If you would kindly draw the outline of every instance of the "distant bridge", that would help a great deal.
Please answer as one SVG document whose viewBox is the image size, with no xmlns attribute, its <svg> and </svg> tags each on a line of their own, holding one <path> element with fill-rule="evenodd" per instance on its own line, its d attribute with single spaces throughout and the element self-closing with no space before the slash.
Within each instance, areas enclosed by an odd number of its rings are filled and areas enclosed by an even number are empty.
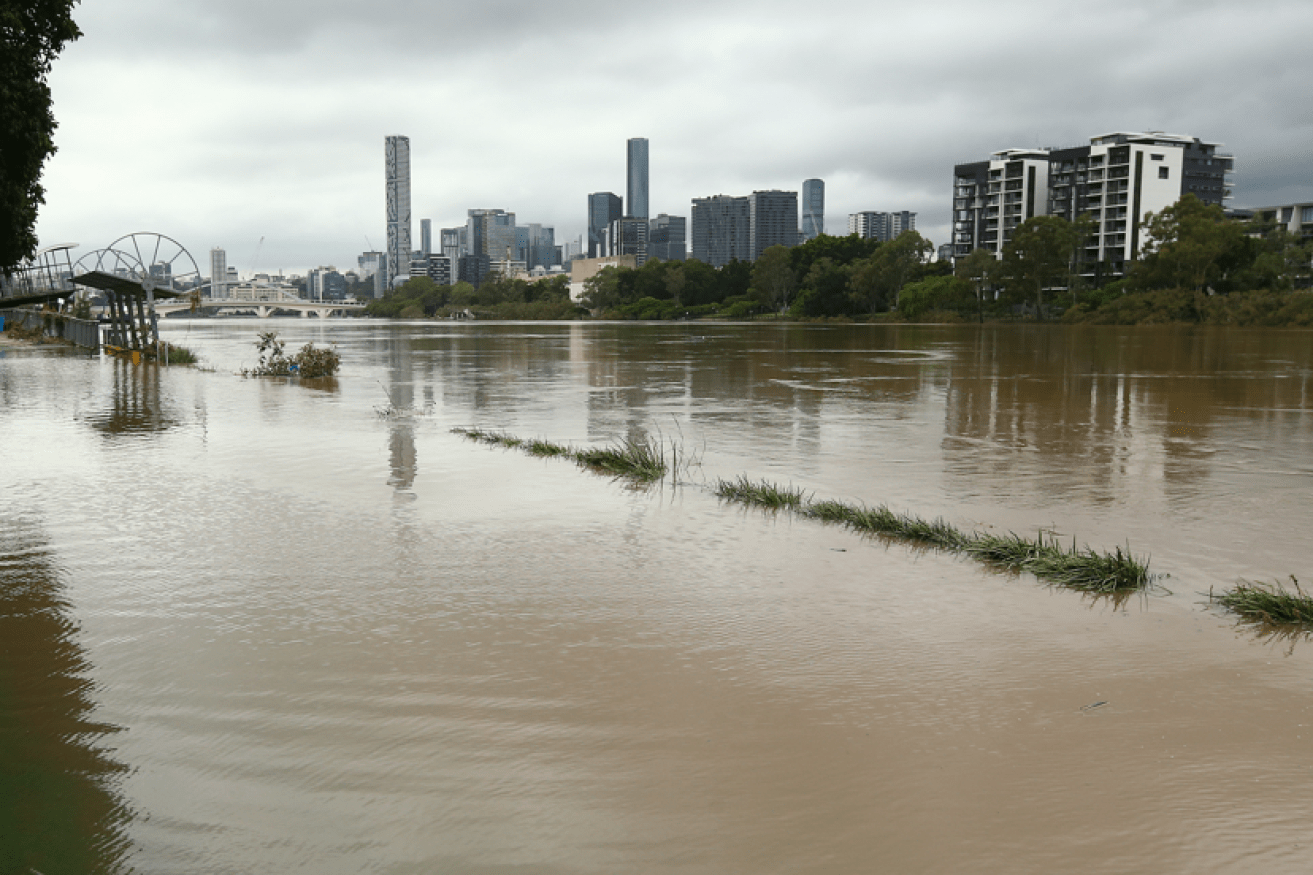
<svg viewBox="0 0 1313 875">
<path fill-rule="evenodd" d="M 155 301 L 154 310 L 161 315 L 166 315 L 194 309 L 252 313 L 261 318 L 269 318 L 276 311 L 296 311 L 303 317 L 317 316 L 323 318 L 336 314 L 343 315 L 362 312 L 366 305 L 358 303 L 299 300 L 295 301 L 254 301 L 250 300 L 201 298 L 194 303 L 185 298 L 166 301 Z"/>
</svg>

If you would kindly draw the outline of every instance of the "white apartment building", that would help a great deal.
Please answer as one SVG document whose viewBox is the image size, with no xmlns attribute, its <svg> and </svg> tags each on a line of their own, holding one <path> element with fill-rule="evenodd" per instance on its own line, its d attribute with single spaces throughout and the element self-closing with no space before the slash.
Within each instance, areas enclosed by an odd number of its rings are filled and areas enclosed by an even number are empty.
<svg viewBox="0 0 1313 875">
<path fill-rule="evenodd" d="M 1095 231 L 1081 256 L 1082 272 L 1100 283 L 1125 274 L 1126 265 L 1141 251 L 1145 218 L 1170 206 L 1186 194 L 1193 194 L 1206 203 L 1223 204 L 1230 196 L 1234 157 L 1218 151 L 1220 144 L 1206 143 L 1195 137 L 1157 132 L 1138 133 L 1118 132 L 1093 137 L 1089 145 L 1063 149 L 1007 150 L 993 154 L 989 161 L 957 165 L 954 172 L 953 237 L 955 257 L 962 257 L 975 248 L 984 248 L 999 256 L 1016 226 L 1032 216 L 1055 215 L 1073 220 L 1085 214 L 1095 218 Z"/>
</svg>

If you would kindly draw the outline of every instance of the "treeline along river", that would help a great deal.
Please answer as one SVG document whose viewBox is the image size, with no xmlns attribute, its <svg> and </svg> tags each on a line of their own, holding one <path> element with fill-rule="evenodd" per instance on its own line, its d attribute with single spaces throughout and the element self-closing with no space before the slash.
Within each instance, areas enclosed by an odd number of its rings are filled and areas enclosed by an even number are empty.
<svg viewBox="0 0 1313 875">
<path fill-rule="evenodd" d="M 337 379 L 312 385 L 234 375 L 255 362 L 255 320 L 166 321 L 163 336 L 195 350 L 212 370 L 139 366 L 46 348 L 2 351 L 0 372 L 0 872 L 608 872 L 1306 872 L 1313 863 L 1313 644 L 1247 627 L 1208 603 L 1208 592 L 1243 579 L 1313 579 L 1313 332 L 1165 327 L 476 323 L 274 320 L 289 346 L 335 342 L 344 362 Z M 800 487 L 820 497 L 887 505 L 975 531 L 1037 533 L 1148 557 L 1158 585 L 1126 600 L 1090 598 L 947 554 L 864 538 L 840 528 L 720 503 L 707 484 L 741 475 Z M 488 429 L 582 446 L 659 433 L 700 462 L 650 490 L 462 438 L 452 427 Z"/>
</svg>

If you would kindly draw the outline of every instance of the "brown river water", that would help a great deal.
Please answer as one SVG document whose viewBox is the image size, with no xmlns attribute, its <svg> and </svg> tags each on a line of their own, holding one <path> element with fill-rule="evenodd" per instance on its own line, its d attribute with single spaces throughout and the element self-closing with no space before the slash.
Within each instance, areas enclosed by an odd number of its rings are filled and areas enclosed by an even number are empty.
<svg viewBox="0 0 1313 875">
<path fill-rule="evenodd" d="M 1197 328 L 526 324 L 224 319 L 165 323 L 164 336 L 195 349 L 213 370 L 140 366 L 41 348 L 0 351 L 0 872 L 279 873 L 1308 873 L 1313 867 L 1313 641 L 1263 634 L 1208 605 L 1208 592 L 1243 579 L 1313 578 L 1313 332 Z M 1038 532 L 1149 557 L 1159 586 L 1122 602 L 1094 599 L 949 555 L 869 540 L 828 525 L 718 503 L 709 484 L 742 474 L 800 486 L 819 497 L 878 503 L 979 530 Z M 639 490 L 563 462 L 475 444 L 449 430 L 469 425 L 583 445 L 658 433 L 699 462 L 654 489 Z M 255 362 L 254 333 L 275 326 L 291 344 L 335 342 L 344 359 L 340 377 L 318 387 L 234 375 Z M 410 415 L 379 416 L 389 399 Z"/>
</svg>

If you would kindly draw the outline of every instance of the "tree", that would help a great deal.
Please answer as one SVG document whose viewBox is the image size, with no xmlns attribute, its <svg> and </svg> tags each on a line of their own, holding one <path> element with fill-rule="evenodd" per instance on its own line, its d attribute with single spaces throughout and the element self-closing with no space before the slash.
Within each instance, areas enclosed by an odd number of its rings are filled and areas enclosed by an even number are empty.
<svg viewBox="0 0 1313 875">
<path fill-rule="evenodd" d="M 612 266 L 602 267 L 596 274 L 584 281 L 585 290 L 581 296 L 580 303 L 587 308 L 595 310 L 607 310 L 616 308 L 625 303 L 621 291 L 621 268 Z"/>
<path fill-rule="evenodd" d="M 1221 267 L 1228 255 L 1245 246 L 1245 235 L 1241 225 L 1227 219 L 1220 205 L 1204 203 L 1193 194 L 1187 193 L 1173 205 L 1156 214 L 1147 214 L 1145 225 L 1145 242 L 1139 260 L 1132 266 L 1131 277 L 1135 286 L 1144 289 L 1182 288 L 1205 291 L 1222 275 Z"/>
<path fill-rule="evenodd" d="M 1027 301 L 1033 300 L 1038 314 L 1043 316 L 1046 311 L 1043 294 L 1045 288 L 1069 285 L 1074 253 L 1080 242 L 1080 233 L 1076 226 L 1061 216 L 1035 216 L 1023 222 L 1014 229 L 1010 242 L 1005 245 L 1000 270 L 1011 290 Z"/>
<path fill-rule="evenodd" d="M 899 313 L 909 320 L 916 320 L 933 311 L 956 312 L 969 309 L 972 302 L 972 291 L 969 282 L 956 276 L 932 276 L 905 285 L 901 292 L 898 307 Z"/>
<path fill-rule="evenodd" d="M 52 136 L 56 127 L 47 77 L 54 59 L 66 44 L 82 35 L 70 15 L 76 0 L 0 0 L 0 273 L 8 272 L 35 253 L 37 242 L 35 229 L 38 206 L 44 202 L 44 190 L 39 181 L 44 163 L 55 150 Z"/>
<path fill-rule="evenodd" d="M 840 264 L 828 257 L 822 257 L 814 263 L 802 283 L 802 291 L 795 300 L 791 311 L 797 315 L 816 316 L 850 315 L 853 303 L 849 293 L 849 281 L 853 270 L 851 266 Z"/>
<path fill-rule="evenodd" d="M 903 287 L 933 251 L 933 245 L 913 229 L 899 235 L 896 239 L 882 245 L 869 257 L 853 264 L 853 293 L 858 303 L 873 312 L 883 306 L 897 308 L 899 295 Z"/>
<path fill-rule="evenodd" d="M 797 278 L 790 264 L 790 248 L 782 245 L 775 245 L 765 249 L 753 266 L 752 277 L 752 287 L 764 298 L 764 302 L 782 313 L 787 311 L 794 291 L 797 286 Z"/>
<path fill-rule="evenodd" d="M 983 311 L 984 289 L 990 285 L 999 263 L 991 251 L 981 248 L 976 248 L 964 258 L 960 259 L 955 266 L 956 276 L 970 283 L 976 297 L 978 319 L 983 322 Z"/>
</svg>

